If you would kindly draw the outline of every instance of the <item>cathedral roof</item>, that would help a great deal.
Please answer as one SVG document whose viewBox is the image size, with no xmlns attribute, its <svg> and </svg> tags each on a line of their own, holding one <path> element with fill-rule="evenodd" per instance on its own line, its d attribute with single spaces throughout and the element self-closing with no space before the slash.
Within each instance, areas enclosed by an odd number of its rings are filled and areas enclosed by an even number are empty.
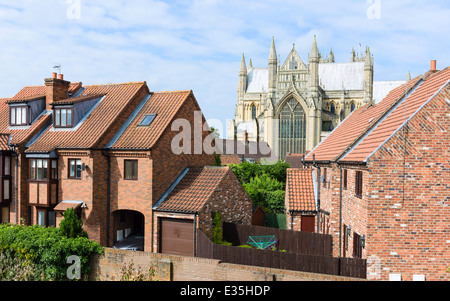
<svg viewBox="0 0 450 301">
<path fill-rule="evenodd" d="M 268 90 L 268 79 L 269 75 L 268 68 L 252 68 L 248 73 L 247 77 L 248 79 L 247 89 L 246 93 L 254 93 L 267 92 Z"/>
<path fill-rule="evenodd" d="M 327 63 L 319 64 L 319 81 L 320 85 L 323 90 L 364 90 L 364 62 L 352 62 L 350 63 Z"/>
</svg>

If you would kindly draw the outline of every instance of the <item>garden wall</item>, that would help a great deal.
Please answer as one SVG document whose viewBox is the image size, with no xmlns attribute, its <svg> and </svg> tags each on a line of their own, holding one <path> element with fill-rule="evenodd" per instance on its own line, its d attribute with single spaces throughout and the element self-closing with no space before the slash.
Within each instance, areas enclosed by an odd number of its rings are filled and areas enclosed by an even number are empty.
<svg viewBox="0 0 450 301">
<path fill-rule="evenodd" d="M 112 280 L 120 280 L 120 272 L 122 268 L 132 262 L 136 268 L 140 266 L 143 271 L 147 270 L 150 266 L 154 266 L 156 270 L 156 278 L 160 281 L 276 281 L 349 281 L 362 280 L 354 278 L 303 272 L 270 268 L 224 263 L 219 260 L 191 257 L 179 256 L 157 253 L 121 250 L 109 248 L 104 248 L 104 255 L 94 255 L 91 259 L 91 272 L 89 280 L 99 280 L 103 281 Z"/>
</svg>

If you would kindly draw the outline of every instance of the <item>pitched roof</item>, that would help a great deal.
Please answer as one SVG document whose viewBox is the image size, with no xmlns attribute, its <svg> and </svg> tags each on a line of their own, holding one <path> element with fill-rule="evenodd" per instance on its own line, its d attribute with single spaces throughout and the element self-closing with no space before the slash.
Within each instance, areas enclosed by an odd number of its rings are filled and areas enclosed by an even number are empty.
<svg viewBox="0 0 450 301">
<path fill-rule="evenodd" d="M 336 160 L 354 143 L 363 135 L 366 130 L 375 125 L 377 121 L 403 97 L 405 93 L 405 89 L 410 92 L 421 79 L 421 75 L 408 82 L 407 87 L 404 84 L 391 91 L 380 103 L 373 105 L 366 105 L 354 111 L 342 122 L 319 144 L 305 157 L 305 161 L 312 161 L 314 155 L 316 161 L 332 161 Z"/>
<path fill-rule="evenodd" d="M 220 155 L 221 165 L 238 164 L 242 163 L 241 162 L 240 159 L 238 155 L 230 155 L 222 154 Z"/>
<path fill-rule="evenodd" d="M 364 138 L 359 141 L 357 145 L 352 148 L 347 154 L 340 159 L 340 161 L 366 161 L 368 157 L 395 132 L 402 127 L 406 120 L 419 110 L 434 94 L 450 80 L 450 69 L 448 66 L 446 69 L 430 75 L 424 81 L 416 90 L 389 113 L 372 131 L 368 132 Z"/>
<path fill-rule="evenodd" d="M 231 170 L 229 167 L 204 166 L 206 167 L 187 168 L 172 185 L 166 193 L 154 206 L 153 210 L 184 212 L 196 212 L 200 211 L 219 186 L 221 182 Z"/>
<path fill-rule="evenodd" d="M 45 85 L 40 85 L 42 86 L 26 86 L 19 91 L 16 95 L 9 99 L 10 104 L 11 103 L 16 102 L 25 102 L 45 97 L 46 89 Z M 68 92 L 73 94 L 74 93 L 81 87 L 81 82 L 73 82 L 75 83 L 70 83 Z"/>
<path fill-rule="evenodd" d="M 10 134 L 11 136 L 10 145 L 18 145 L 26 143 L 29 139 L 35 135 L 44 125 L 48 123 L 51 119 L 50 115 L 46 114 L 41 114 L 31 125 L 27 126 L 18 126 L 10 127 L 9 120 L 9 107 L 7 101 L 11 99 L 0 99 L 0 132 L 6 134 Z"/>
<path fill-rule="evenodd" d="M 65 99 L 53 101 L 52 104 L 55 105 L 60 105 L 73 104 L 102 97 L 106 94 L 86 94 L 84 93 L 81 95 Z"/>
<path fill-rule="evenodd" d="M 102 147 L 101 145 L 97 145 L 102 137 L 116 121 L 120 114 L 126 109 L 130 102 L 146 84 L 145 82 L 136 82 L 134 83 L 129 83 L 85 86 L 84 94 L 106 95 L 92 108 L 92 111 L 86 115 L 86 119 L 79 123 L 76 127 L 67 129 L 54 129 L 53 125 L 50 125 L 35 142 L 30 145 L 26 152 L 49 152 L 58 148 L 85 148 Z"/>
<path fill-rule="evenodd" d="M 10 135 L 8 134 L 0 134 L 0 149 L 1 151 L 5 151 L 9 150 L 8 142 L 9 140 Z"/>
<path fill-rule="evenodd" d="M 407 87 L 402 85 L 392 91 L 378 104 L 371 106 L 367 105 L 355 111 L 350 115 L 326 138 L 319 144 L 304 159 L 310 162 L 315 154 L 316 161 L 364 162 L 392 135 L 402 127 L 406 121 L 412 116 L 440 89 L 450 80 L 450 66 L 443 70 L 433 73 L 427 73 L 425 77 L 419 76 L 408 82 Z"/>
<path fill-rule="evenodd" d="M 130 118 L 119 131 L 119 135 L 114 138 L 113 141 L 107 145 L 113 149 L 148 149 L 154 146 L 154 145 L 175 116 L 178 111 L 191 94 L 193 98 L 192 91 L 187 90 L 185 91 L 159 92 L 153 93 L 147 101 L 130 116 Z M 151 123 L 147 126 L 140 126 L 139 124 L 145 115 L 154 114 L 156 115 Z"/>
<path fill-rule="evenodd" d="M 312 169 L 304 169 L 290 168 L 287 169 L 286 190 L 285 198 L 287 207 L 291 211 L 316 211 L 315 196 L 314 192 L 313 171 Z"/>
</svg>

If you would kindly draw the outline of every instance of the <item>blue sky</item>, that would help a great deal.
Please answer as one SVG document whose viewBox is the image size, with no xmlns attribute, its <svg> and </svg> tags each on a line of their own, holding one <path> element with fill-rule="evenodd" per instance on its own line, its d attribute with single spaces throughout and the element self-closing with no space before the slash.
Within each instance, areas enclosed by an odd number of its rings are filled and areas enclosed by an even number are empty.
<svg viewBox="0 0 450 301">
<path fill-rule="evenodd" d="M 243 1 L 223 0 L 166 1 L 140 0 L 117 1 L 111 0 L 40 0 L 8 1 L 0 0 L 0 97 L 11 97 L 26 85 L 42 85 L 44 77 L 50 77 L 54 65 L 60 64 L 66 80 L 82 81 L 85 85 L 137 81 L 146 81 L 152 91 L 182 90 L 188 89 L 193 91 L 207 119 L 216 119 L 225 123 L 225 119 L 233 119 L 237 95 L 238 74 L 242 52 L 248 61 L 251 57 L 254 67 L 266 67 L 272 38 L 274 36 L 278 54 L 283 62 L 293 45 L 305 63 L 315 34 L 320 51 L 325 55 L 332 47 L 337 62 L 349 62 L 352 47 L 362 53 L 367 45 L 374 56 L 375 80 L 404 80 L 409 70 L 413 77 L 428 71 L 431 59 L 436 59 L 438 70 L 449 66 L 450 26 L 450 5 L 448 1 L 368 0 L 321 0 L 317 1 L 289 0 L 280 1 L 248 0 Z"/>
</svg>

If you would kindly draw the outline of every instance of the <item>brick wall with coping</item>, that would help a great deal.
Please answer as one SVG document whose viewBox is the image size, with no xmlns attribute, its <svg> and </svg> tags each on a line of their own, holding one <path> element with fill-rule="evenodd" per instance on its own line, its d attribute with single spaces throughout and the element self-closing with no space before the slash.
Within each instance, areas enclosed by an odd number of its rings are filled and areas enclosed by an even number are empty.
<svg viewBox="0 0 450 301">
<path fill-rule="evenodd" d="M 89 276 L 89 280 L 110 281 L 116 281 L 120 280 L 121 268 L 128 266 L 132 262 L 135 269 L 141 268 L 141 271 L 146 272 L 152 266 L 156 272 L 155 278 L 159 281 L 274 281 L 364 281 L 364 279 L 321 274 L 261 267 L 223 263 L 219 260 L 163 254 L 159 253 L 132 251 L 105 248 L 105 253 L 102 255 L 93 255 L 90 262 L 91 272 Z"/>
</svg>

